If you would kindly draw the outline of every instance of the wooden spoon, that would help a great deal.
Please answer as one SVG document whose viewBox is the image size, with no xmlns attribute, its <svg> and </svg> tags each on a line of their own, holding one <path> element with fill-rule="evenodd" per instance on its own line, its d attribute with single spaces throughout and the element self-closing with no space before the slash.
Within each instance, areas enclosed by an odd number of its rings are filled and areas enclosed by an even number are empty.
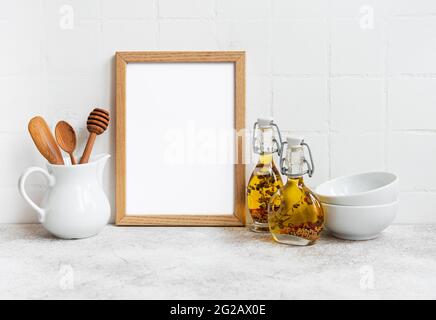
<svg viewBox="0 0 436 320">
<path fill-rule="evenodd" d="M 90 114 L 87 121 L 87 128 L 90 133 L 85 149 L 82 156 L 80 160 L 80 165 L 88 162 L 95 140 L 96 136 L 102 134 L 107 128 L 109 124 L 110 119 L 108 111 L 100 108 L 95 108 Z"/>
<path fill-rule="evenodd" d="M 42 155 L 52 164 L 63 165 L 64 163 L 61 152 L 46 122 L 42 117 L 36 116 L 30 120 L 28 125 L 28 129 L 33 140 L 37 148 Z"/>
<path fill-rule="evenodd" d="M 59 121 L 55 128 L 55 134 L 56 140 L 62 150 L 69 154 L 71 160 L 71 164 L 73 165 L 77 164 L 76 160 L 74 156 L 74 151 L 76 147 L 77 141 L 75 132 L 73 128 L 70 124 L 65 121 Z"/>
</svg>

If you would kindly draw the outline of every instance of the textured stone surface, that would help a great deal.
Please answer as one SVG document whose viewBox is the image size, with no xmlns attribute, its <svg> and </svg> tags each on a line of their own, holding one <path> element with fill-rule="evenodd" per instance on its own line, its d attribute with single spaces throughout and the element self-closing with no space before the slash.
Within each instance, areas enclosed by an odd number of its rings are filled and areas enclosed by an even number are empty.
<svg viewBox="0 0 436 320">
<path fill-rule="evenodd" d="M 69 241 L 54 239 L 39 225 L 0 225 L 0 298 L 48 298 L 63 299 L 70 298 L 101 299 L 110 298 L 157 299 L 161 298 L 198 299 L 264 299 L 343 298 L 347 299 L 436 298 L 436 225 L 426 226 L 391 226 L 376 240 L 359 242 L 341 241 L 325 235 L 319 243 L 310 247 L 295 247 L 275 244 L 268 235 L 255 234 L 243 228 L 132 228 L 108 226 L 100 235 L 89 239 Z M 371 270 L 375 278 L 371 290 Z"/>
</svg>

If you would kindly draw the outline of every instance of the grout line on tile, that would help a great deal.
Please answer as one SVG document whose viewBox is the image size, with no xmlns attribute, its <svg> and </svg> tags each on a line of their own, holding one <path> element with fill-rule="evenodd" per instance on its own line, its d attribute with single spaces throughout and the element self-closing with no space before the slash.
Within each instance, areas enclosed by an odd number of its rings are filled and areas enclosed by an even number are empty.
<svg viewBox="0 0 436 320">
<path fill-rule="evenodd" d="M 386 76 L 390 79 L 434 79 L 436 78 L 436 73 L 399 73 L 397 74 L 389 74 Z"/>
<path fill-rule="evenodd" d="M 427 13 L 407 14 L 394 14 L 389 17 L 389 19 L 396 20 L 405 20 L 409 19 L 412 20 L 431 19 L 435 19 L 436 17 L 436 12 L 432 13 Z"/>
<path fill-rule="evenodd" d="M 157 48 L 159 49 L 160 48 L 161 40 L 161 29 L 160 12 L 160 8 L 159 1 L 157 0 L 156 3 L 156 15 L 157 29 L 157 33 L 155 39 Z"/>
<path fill-rule="evenodd" d="M 389 29 L 387 21 L 383 20 L 381 24 L 382 26 L 382 37 L 384 45 L 383 48 L 383 61 L 384 65 L 383 72 L 383 84 L 382 82 L 383 90 L 383 106 L 384 128 L 384 163 L 384 167 L 388 172 L 389 166 L 389 134 L 390 130 L 389 117 L 389 86 L 387 74 L 388 74 L 388 65 L 389 43 Z"/>
<path fill-rule="evenodd" d="M 269 83 L 270 87 L 269 90 L 270 100 L 269 113 L 270 113 L 273 118 L 274 116 L 274 77 L 273 64 L 274 60 L 273 47 L 273 34 L 274 30 L 273 25 L 273 21 L 272 14 L 273 10 L 272 6 L 273 6 L 272 2 L 269 3 L 268 26 L 268 55 L 269 63 L 268 61 L 269 77 Z M 275 120 L 278 122 L 277 118 Z"/>
<path fill-rule="evenodd" d="M 218 15 L 218 1 L 220 0 L 214 0 L 213 9 L 214 16 L 215 20 L 217 19 Z"/>
<path fill-rule="evenodd" d="M 159 20 L 163 22 L 175 22 L 173 23 L 180 22 L 191 22 L 189 21 L 196 22 L 214 22 L 217 20 L 213 17 L 169 17 L 159 17 Z"/>
<path fill-rule="evenodd" d="M 328 127 L 328 135 L 327 139 L 328 145 L 328 179 L 332 179 L 332 107 L 331 90 L 332 68 L 332 49 L 331 40 L 332 34 L 331 36 L 332 31 L 331 20 L 329 16 L 327 19 L 327 64 L 328 72 L 326 80 L 327 99 L 328 115 L 327 121 Z"/>
<path fill-rule="evenodd" d="M 153 22 L 157 21 L 157 18 L 153 17 L 135 18 L 105 18 L 101 17 L 102 24 L 103 23 L 126 23 L 149 22 Z M 96 21 L 99 19 L 86 19 L 88 20 L 92 20 Z M 85 19 L 81 19 L 81 20 L 86 21 Z"/>
<path fill-rule="evenodd" d="M 348 78 L 353 79 L 353 78 L 358 79 L 380 79 L 384 78 L 384 74 L 383 73 L 381 74 L 331 74 L 331 78 L 337 79 L 336 78 L 340 79 L 344 78 L 344 79 Z"/>
<path fill-rule="evenodd" d="M 47 32 L 44 32 L 40 39 L 41 49 L 42 68 L 41 69 L 41 81 L 45 84 L 44 88 L 46 88 L 42 94 L 42 103 L 44 112 L 47 112 L 46 108 L 48 108 L 49 95 L 48 90 L 49 77 L 48 73 L 48 39 Z M 46 26 L 46 21 L 48 21 L 48 17 L 46 15 L 47 11 L 47 4 L 45 1 L 43 4 L 43 10 L 44 30 Z"/>
<path fill-rule="evenodd" d="M 390 132 L 397 134 L 404 134 L 421 135 L 435 135 L 436 133 L 436 129 L 394 129 Z"/>
<path fill-rule="evenodd" d="M 400 194 L 403 193 L 407 194 L 408 192 L 409 194 L 412 193 L 429 194 L 436 194 L 436 189 L 434 188 L 422 188 L 418 187 L 414 188 L 401 188 L 400 186 Z"/>
<path fill-rule="evenodd" d="M 272 72 L 272 76 L 278 78 L 322 78 L 326 77 L 326 74 L 324 73 L 310 74 L 298 74 L 280 73 L 276 73 Z"/>
</svg>

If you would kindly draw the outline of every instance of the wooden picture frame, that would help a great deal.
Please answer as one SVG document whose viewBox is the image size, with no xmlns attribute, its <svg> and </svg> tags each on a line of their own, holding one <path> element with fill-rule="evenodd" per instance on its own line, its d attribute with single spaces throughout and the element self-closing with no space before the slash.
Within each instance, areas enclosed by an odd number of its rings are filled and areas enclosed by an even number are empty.
<svg viewBox="0 0 436 320">
<path fill-rule="evenodd" d="M 116 224 L 122 226 L 135 225 L 164 226 L 244 226 L 246 215 L 245 180 L 245 166 L 244 161 L 245 139 L 237 134 L 234 151 L 237 159 L 232 165 L 233 183 L 233 201 L 233 212 L 224 212 L 217 214 L 180 214 L 176 213 L 156 214 L 150 212 L 138 214 L 126 212 L 126 197 L 129 196 L 126 191 L 126 109 L 130 107 L 126 104 L 126 70 L 130 64 L 153 64 L 162 63 L 164 67 L 184 63 L 195 65 L 202 63 L 214 64 L 219 63 L 231 63 L 234 86 L 232 97 L 234 106 L 232 124 L 237 133 L 245 130 L 245 52 L 239 51 L 151 51 L 149 52 L 116 52 L 116 59 Z"/>
</svg>

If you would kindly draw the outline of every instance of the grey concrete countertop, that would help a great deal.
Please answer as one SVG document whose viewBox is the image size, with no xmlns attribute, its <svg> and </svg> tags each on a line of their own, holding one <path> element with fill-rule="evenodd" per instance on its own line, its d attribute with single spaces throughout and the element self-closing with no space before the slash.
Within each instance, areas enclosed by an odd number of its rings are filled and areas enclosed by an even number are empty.
<svg viewBox="0 0 436 320">
<path fill-rule="evenodd" d="M 52 237 L 39 225 L 0 225 L 0 298 L 7 299 L 23 298 L 38 299 L 117 299 L 326 299 L 355 299 L 436 298 L 436 225 L 391 226 L 376 240 L 356 242 L 338 240 L 326 234 L 316 245 L 308 247 L 293 247 L 274 243 L 269 235 L 255 234 L 244 228 L 141 228 L 108 226 L 96 237 L 80 240 L 59 240 Z"/>
</svg>

